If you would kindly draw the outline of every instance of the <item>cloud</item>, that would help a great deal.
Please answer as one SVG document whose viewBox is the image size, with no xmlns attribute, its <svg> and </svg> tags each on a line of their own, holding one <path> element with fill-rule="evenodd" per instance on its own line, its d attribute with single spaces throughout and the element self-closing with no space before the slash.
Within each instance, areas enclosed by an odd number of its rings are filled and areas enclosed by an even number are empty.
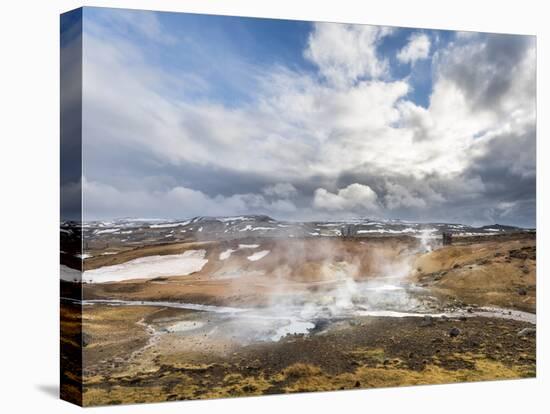
<svg viewBox="0 0 550 414">
<path fill-rule="evenodd" d="M 422 141 L 436 138 L 433 133 L 434 121 L 429 111 L 428 110 L 409 101 L 403 101 L 398 104 L 398 108 L 400 112 L 400 122 L 402 127 L 407 129 L 411 132 L 413 141 Z"/>
<path fill-rule="evenodd" d="M 261 212 L 281 218 L 318 218 L 330 211 L 330 217 L 370 214 L 393 218 L 477 222 L 502 218 L 511 223 L 534 223 L 535 185 L 535 45 L 532 38 L 481 34 L 462 36 L 427 47 L 426 59 L 433 59 L 433 84 L 426 108 L 410 97 L 414 89 L 409 76 L 394 77 L 379 45 L 393 30 L 378 27 L 315 23 L 302 53 L 313 65 L 305 69 L 281 62 L 265 65 L 240 59 L 238 47 L 225 52 L 235 57 L 222 69 L 229 73 L 246 73 L 246 82 L 237 83 L 247 99 L 233 98 L 221 84 L 207 89 L 196 85 L 213 85 L 204 70 L 160 64 L 149 56 L 156 29 L 169 33 L 155 14 L 156 23 L 133 37 L 134 28 L 114 27 L 99 21 L 87 25 L 84 37 L 83 151 L 86 156 L 84 174 L 98 186 L 86 207 L 91 215 L 105 217 L 150 214 L 181 218 L 199 214 L 223 215 Z M 208 60 L 210 44 L 202 44 L 200 50 L 184 49 L 183 42 L 170 43 L 162 40 L 153 46 L 167 56 L 186 55 L 186 63 Z M 429 35 L 417 33 L 401 51 L 411 62 L 422 58 L 421 47 L 412 52 L 416 37 Z M 516 201 L 518 207 L 504 216 L 495 205 Z M 108 203 L 110 197 L 120 203 Z"/>
<path fill-rule="evenodd" d="M 406 188 L 399 184 L 388 182 L 386 185 L 387 191 L 384 197 L 385 203 L 388 209 L 395 209 L 401 207 L 411 208 L 412 207 L 417 208 L 421 208 L 426 207 L 426 203 L 424 199 L 413 194 Z"/>
<path fill-rule="evenodd" d="M 156 12 L 143 10 L 117 9 L 106 10 L 96 9 L 92 10 L 88 9 L 85 14 L 92 12 L 97 20 L 100 24 L 107 25 L 120 35 L 126 36 L 130 34 L 138 35 L 143 40 L 151 41 L 157 43 L 172 44 L 178 40 L 165 30 L 164 30 Z"/>
<path fill-rule="evenodd" d="M 414 33 L 409 37 L 407 45 L 400 50 L 397 55 L 397 59 L 401 62 L 414 64 L 418 60 L 425 59 L 429 57 L 430 47 L 431 43 L 429 38 L 426 34 L 420 33 Z"/>
<path fill-rule="evenodd" d="M 262 191 L 265 195 L 273 197 L 286 198 L 291 198 L 297 195 L 297 190 L 292 184 L 288 183 L 275 183 L 277 184 L 270 185 L 264 188 Z"/>
<path fill-rule="evenodd" d="M 220 195 L 210 196 L 200 191 L 190 188 L 179 186 L 163 190 L 149 191 L 142 189 L 130 190 L 120 189 L 105 183 L 84 179 L 82 185 L 83 191 L 84 219 L 90 220 L 112 216 L 117 217 L 177 217 L 212 216 L 225 216 L 247 214 L 272 213 L 284 214 L 295 211 L 296 207 L 290 200 L 280 199 L 267 200 L 260 194 L 249 193 L 243 194 L 234 194 L 227 197 Z M 158 208 L 164 206 L 163 210 Z"/>
<path fill-rule="evenodd" d="M 439 51 L 437 59 L 437 76 L 440 82 L 446 81 L 445 87 L 454 89 L 472 109 L 484 111 L 499 111 L 510 114 L 520 107 L 533 109 L 536 83 L 535 78 L 536 55 L 535 50 L 535 38 L 531 36 L 525 36 L 498 34 L 475 35 L 467 38 L 460 37 L 446 49 Z"/>
<path fill-rule="evenodd" d="M 391 34 L 392 28 L 364 25 L 355 25 L 331 23 L 315 23 L 314 28 L 309 37 L 308 46 L 304 56 L 317 65 L 322 76 L 330 83 L 337 86 L 345 86 L 364 78 L 376 79 L 387 75 L 388 69 L 388 60 L 379 58 L 376 47 L 382 38 Z"/>
<path fill-rule="evenodd" d="M 332 193 L 323 188 L 319 188 L 315 191 L 313 203 L 314 207 L 329 210 L 354 210 L 358 209 L 364 211 L 372 212 L 378 208 L 377 201 L 377 194 L 367 185 L 363 185 L 358 183 L 354 183 L 344 188 L 338 190 L 337 193 Z"/>
</svg>

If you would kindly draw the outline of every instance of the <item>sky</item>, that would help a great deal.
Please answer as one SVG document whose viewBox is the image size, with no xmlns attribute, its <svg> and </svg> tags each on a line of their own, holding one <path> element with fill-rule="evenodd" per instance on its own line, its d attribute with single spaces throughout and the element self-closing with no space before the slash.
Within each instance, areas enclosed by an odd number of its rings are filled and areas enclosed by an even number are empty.
<svg viewBox="0 0 550 414">
<path fill-rule="evenodd" d="M 168 218 L 262 214 L 285 220 L 335 220 L 359 217 L 421 221 L 440 221 L 479 225 L 497 223 L 534 227 L 536 198 L 536 38 L 525 36 L 324 23 L 94 8 L 84 8 L 82 28 L 82 136 L 84 220 L 127 217 Z M 70 38 L 61 47 L 70 47 Z"/>
</svg>

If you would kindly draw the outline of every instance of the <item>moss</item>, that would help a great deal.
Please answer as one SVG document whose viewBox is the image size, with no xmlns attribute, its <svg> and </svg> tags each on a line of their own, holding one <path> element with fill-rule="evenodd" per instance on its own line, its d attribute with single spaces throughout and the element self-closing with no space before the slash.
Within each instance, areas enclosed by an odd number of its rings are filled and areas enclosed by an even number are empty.
<svg viewBox="0 0 550 414">
<path fill-rule="evenodd" d="M 321 372 L 317 367 L 305 366 L 300 367 L 299 373 L 314 372 L 314 375 L 290 376 L 286 374 L 284 378 L 291 381 L 284 389 L 287 392 L 322 391 L 357 388 L 370 388 L 404 386 L 427 384 L 438 384 L 521 378 L 534 376 L 533 368 L 521 366 L 507 366 L 502 363 L 483 358 L 481 359 L 474 355 L 467 354 L 463 356 L 465 361 L 475 361 L 475 369 L 467 369 L 449 370 L 432 364 L 419 371 L 401 368 L 365 367 L 360 367 L 356 371 L 335 376 L 331 376 Z"/>
<path fill-rule="evenodd" d="M 248 396 L 265 394 L 274 389 L 289 393 L 300 392 L 324 391 L 359 388 L 371 388 L 450 383 L 535 377 L 535 367 L 531 365 L 509 365 L 489 359 L 479 354 L 467 353 L 453 356 L 473 364 L 473 368 L 447 369 L 435 364 L 429 364 L 419 371 L 392 365 L 360 366 L 356 370 L 336 375 L 331 375 L 322 370 L 319 366 L 305 363 L 295 363 L 272 375 L 261 373 L 256 376 L 246 376 L 237 372 L 228 372 L 216 381 L 207 382 L 204 376 L 191 376 L 178 372 L 174 372 L 155 381 L 146 381 L 152 385 L 120 384 L 109 386 L 108 382 L 94 382 L 85 387 L 84 398 L 84 405 L 102 405 L 117 401 L 125 404 L 129 403 L 174 400 L 222 398 L 236 396 Z M 354 352 L 373 358 L 383 359 L 385 353 L 380 349 L 364 349 Z"/>
</svg>

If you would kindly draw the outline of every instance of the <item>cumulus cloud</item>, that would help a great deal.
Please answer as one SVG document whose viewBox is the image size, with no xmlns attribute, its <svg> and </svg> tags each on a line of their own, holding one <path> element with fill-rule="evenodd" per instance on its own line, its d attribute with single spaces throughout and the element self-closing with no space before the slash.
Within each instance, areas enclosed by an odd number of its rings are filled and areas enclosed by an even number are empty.
<svg viewBox="0 0 550 414">
<path fill-rule="evenodd" d="M 392 32 L 391 28 L 365 25 L 355 25 L 331 23 L 316 23 L 312 32 L 309 37 L 308 46 L 305 52 L 305 56 L 318 66 L 321 74 L 331 83 L 338 86 L 346 86 L 362 78 L 380 78 L 388 73 L 388 60 L 378 57 L 377 46 L 381 39 Z"/>
<path fill-rule="evenodd" d="M 166 32 L 156 14 L 115 28 L 100 21 L 87 25 L 84 37 L 83 150 L 86 155 L 85 174 L 98 188 L 89 187 L 87 208 L 93 216 L 139 215 L 141 211 L 179 218 L 199 214 L 223 215 L 261 212 L 282 218 L 311 217 L 331 211 L 331 215 L 374 214 L 384 217 L 453 220 L 474 223 L 503 218 L 512 223 L 534 223 L 535 175 L 535 43 L 532 37 L 481 34 L 461 36 L 431 46 L 427 33 L 415 33 L 397 54 L 408 63 L 432 58 L 433 78 L 427 106 L 421 106 L 410 97 L 415 88 L 409 76 L 395 77 L 380 46 L 386 37 L 399 31 L 371 26 L 314 23 L 302 53 L 313 66 L 310 70 L 282 64 L 262 65 L 238 59 L 239 49 L 228 50 L 238 63 L 211 66 L 213 71 L 239 73 L 242 83 L 234 82 L 247 98 L 227 102 L 225 84 L 215 86 L 224 90 L 211 96 L 209 72 L 178 68 L 177 74 L 152 60 L 144 43 L 135 41 L 127 32 L 138 32 L 150 42 L 159 37 L 159 48 L 171 43 L 157 33 Z M 189 62 L 210 59 L 206 43 L 197 50 L 186 51 Z M 517 207 L 508 214 L 495 206 L 517 201 Z M 175 41 L 176 54 L 184 46 Z M 110 198 L 121 203 L 107 203 Z"/>
<path fill-rule="evenodd" d="M 417 60 L 424 59 L 428 58 L 430 50 L 431 43 L 429 38 L 426 34 L 420 33 L 413 33 L 409 38 L 407 45 L 405 46 L 398 52 L 397 57 L 398 60 L 404 63 L 410 63 L 414 64 Z"/>
<path fill-rule="evenodd" d="M 488 34 L 459 38 L 447 48 L 440 51 L 437 58 L 437 76 L 442 88 L 453 89 L 463 99 L 465 104 L 473 110 L 494 112 L 499 111 L 511 114 L 517 109 L 532 110 L 535 104 L 535 62 L 536 57 L 535 48 L 535 38 L 531 36 L 525 36 L 498 34 Z M 434 90 L 434 95 L 439 91 Z"/>
<path fill-rule="evenodd" d="M 433 133 L 434 121 L 432 118 L 431 114 L 428 110 L 409 101 L 401 101 L 398 106 L 400 113 L 401 126 L 409 130 L 412 135 L 413 141 L 419 141 L 428 140 L 432 138 L 436 138 Z"/>
<path fill-rule="evenodd" d="M 314 207 L 329 210 L 354 210 L 358 209 L 365 212 L 371 212 L 378 208 L 377 201 L 377 194 L 367 185 L 363 185 L 358 183 L 354 183 L 344 188 L 338 190 L 337 193 L 332 193 L 323 188 L 319 188 L 315 190 L 313 202 Z"/>
</svg>

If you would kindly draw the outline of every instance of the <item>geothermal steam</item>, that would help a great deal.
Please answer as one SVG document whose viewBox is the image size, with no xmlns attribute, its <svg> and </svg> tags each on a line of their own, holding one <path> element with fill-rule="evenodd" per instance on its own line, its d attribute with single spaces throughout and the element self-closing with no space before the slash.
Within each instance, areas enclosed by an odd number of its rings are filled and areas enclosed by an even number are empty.
<svg viewBox="0 0 550 414">
<path fill-rule="evenodd" d="M 413 293 L 416 288 L 409 283 L 408 278 L 413 272 L 413 262 L 415 253 L 431 251 L 431 233 L 427 232 L 419 238 L 418 243 L 409 244 L 390 242 L 373 243 L 340 241 L 315 242 L 314 246 L 307 240 L 281 241 L 270 254 L 275 255 L 277 261 L 271 274 L 269 294 L 267 305 L 239 315 L 242 337 L 253 333 L 254 339 L 275 340 L 287 334 L 298 333 L 306 333 L 320 323 L 324 325 L 348 317 L 360 315 L 366 311 L 374 312 L 397 311 L 417 311 L 420 305 Z"/>
</svg>

